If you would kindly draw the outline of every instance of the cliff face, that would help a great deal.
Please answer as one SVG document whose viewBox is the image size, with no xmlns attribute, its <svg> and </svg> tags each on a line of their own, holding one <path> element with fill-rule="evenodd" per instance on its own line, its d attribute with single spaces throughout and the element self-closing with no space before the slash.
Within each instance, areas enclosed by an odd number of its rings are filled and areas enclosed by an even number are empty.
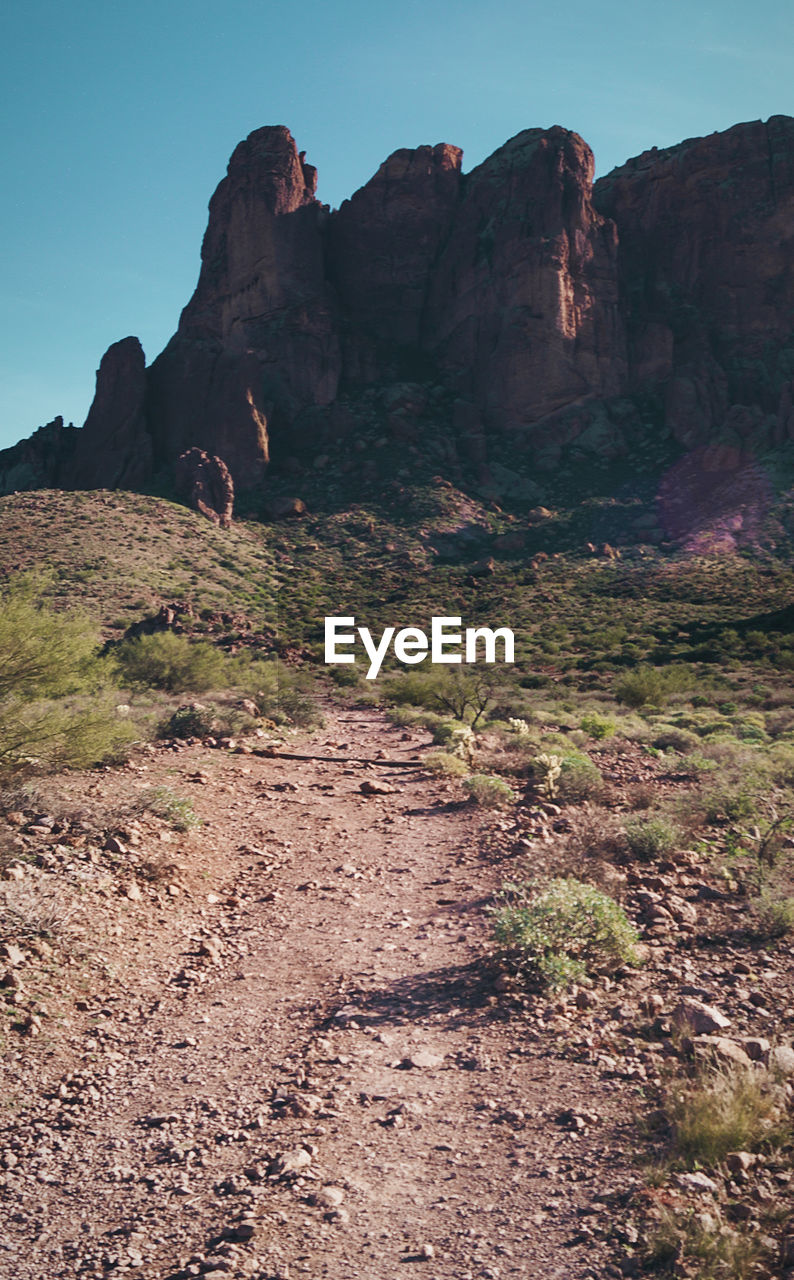
<svg viewBox="0 0 794 1280">
<path fill-rule="evenodd" d="M 794 119 L 774 116 L 769 121 L 738 125 L 724 133 L 689 141 L 668 150 L 647 152 L 595 183 L 594 205 L 616 223 L 619 240 L 621 307 L 628 333 L 631 388 L 662 383 L 667 425 L 687 447 L 705 443 L 717 432 L 778 443 L 794 434 L 791 379 L 794 363 Z"/>
<path fill-rule="evenodd" d="M 147 370 L 137 339 L 115 343 L 101 362 L 94 405 L 76 440 L 50 428 L 0 456 L 0 475 L 19 479 L 35 472 L 44 484 L 136 486 L 193 447 L 225 462 L 237 489 L 259 484 L 271 457 L 318 450 L 352 429 L 341 399 L 372 385 L 382 392 L 411 366 L 412 379 L 447 397 L 450 434 L 467 439 L 470 459 L 482 463 L 490 436 L 500 432 L 540 459 L 572 441 L 608 457 L 620 452 L 636 406 L 654 401 L 661 424 L 690 449 L 717 439 L 737 446 L 779 444 L 794 433 L 794 119 L 776 117 L 638 157 L 593 185 L 593 155 L 579 136 L 560 128 L 521 132 L 470 173 L 462 175 L 460 149 L 444 144 L 394 152 L 365 186 L 333 213 L 315 199 L 316 175 L 285 127 L 261 128 L 237 147 L 211 203 L 199 281 L 171 342 Z M 411 433 L 398 411 L 395 430 Z"/>
<path fill-rule="evenodd" d="M 515 137 L 466 177 L 463 196 L 455 210 L 448 241 L 432 273 L 422 336 L 423 345 L 437 357 L 443 371 L 480 408 L 489 429 L 511 432 L 583 397 L 618 394 L 625 383 L 625 340 L 617 303 L 617 242 L 614 226 L 595 211 L 591 201 L 593 158 L 589 147 L 575 134 L 556 127 L 548 131 L 528 130 Z"/>
<path fill-rule="evenodd" d="M 314 197 L 316 171 L 304 163 L 287 129 L 273 126 L 253 132 L 233 153 L 226 176 L 212 197 L 197 289 L 181 316 L 177 333 L 150 369 L 147 414 L 158 464 L 169 463 L 193 445 L 225 459 L 237 483 L 247 488 L 260 480 L 269 457 L 269 418 L 274 414 L 285 428 L 306 405 L 329 403 L 337 392 L 341 361 L 335 301 L 325 276 L 323 224 L 327 213 Z"/>
</svg>

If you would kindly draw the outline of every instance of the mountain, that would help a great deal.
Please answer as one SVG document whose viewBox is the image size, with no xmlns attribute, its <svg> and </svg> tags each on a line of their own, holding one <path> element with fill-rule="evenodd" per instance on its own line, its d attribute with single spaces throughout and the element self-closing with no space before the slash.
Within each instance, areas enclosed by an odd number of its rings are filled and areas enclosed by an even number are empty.
<svg viewBox="0 0 794 1280">
<path fill-rule="evenodd" d="M 719 444 L 719 465 L 789 442 L 794 432 L 794 119 L 780 116 L 643 154 L 593 184 L 593 154 L 579 135 L 558 127 L 522 131 L 469 173 L 462 173 L 460 149 L 446 144 L 399 150 L 388 158 L 369 182 L 334 212 L 316 199 L 316 171 L 284 126 L 260 128 L 238 145 L 210 204 L 197 287 L 164 351 L 147 367 L 139 341 L 131 336 L 111 346 L 99 365 L 95 398 L 83 429 L 65 428 L 59 419 L 0 455 L 0 491 L 40 486 L 134 488 L 173 483 L 177 459 L 188 451 L 224 463 L 237 490 L 261 490 L 267 472 L 295 474 L 348 452 L 365 426 L 376 425 L 391 440 L 419 448 L 429 423 L 446 438 L 449 458 L 487 480 L 490 462 L 506 454 L 526 473 L 554 470 L 564 458 L 614 462 L 641 441 L 688 450 Z M 182 475 L 179 484 L 196 489 L 196 479 Z"/>
</svg>

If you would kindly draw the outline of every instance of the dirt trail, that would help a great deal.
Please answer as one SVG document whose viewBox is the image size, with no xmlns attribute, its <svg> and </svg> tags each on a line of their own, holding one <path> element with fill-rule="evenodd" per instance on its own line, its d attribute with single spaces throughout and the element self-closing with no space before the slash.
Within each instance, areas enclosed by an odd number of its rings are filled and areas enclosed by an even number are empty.
<svg viewBox="0 0 794 1280">
<path fill-rule="evenodd" d="M 74 1038 L 76 1078 L 49 1079 L 44 1099 L 24 1100 L 5 1137 L 4 1218 L 0 1226 L 0 1276 L 15 1280 L 124 1275 L 154 1279 L 197 1275 L 394 1280 L 416 1271 L 427 1280 L 546 1276 L 548 1280 L 619 1275 L 600 1230 L 631 1181 L 630 1086 L 591 1063 L 564 1059 L 552 1006 L 528 1018 L 496 996 L 483 958 L 488 944 L 487 898 L 505 873 L 482 854 L 482 831 L 496 820 L 461 804 L 454 787 L 411 770 L 229 755 L 196 747 L 152 759 L 146 785 L 164 778 L 190 796 L 207 825 L 190 840 L 227 867 L 229 889 L 186 902 L 180 951 L 143 953 L 126 978 L 126 995 L 94 1015 Z M 428 738 L 386 725 L 377 711 L 332 714 L 310 750 L 408 759 Z M 393 787 L 389 794 L 361 794 L 363 779 Z"/>
</svg>

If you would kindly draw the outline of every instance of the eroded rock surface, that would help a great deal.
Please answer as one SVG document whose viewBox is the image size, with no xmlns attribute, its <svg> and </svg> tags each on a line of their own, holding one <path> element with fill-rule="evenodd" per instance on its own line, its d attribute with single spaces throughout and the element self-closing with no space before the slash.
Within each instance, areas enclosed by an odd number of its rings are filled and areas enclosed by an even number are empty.
<svg viewBox="0 0 794 1280">
<path fill-rule="evenodd" d="M 259 486 L 268 465 L 333 454 L 355 437 L 364 413 L 381 413 L 390 437 L 421 448 L 423 415 L 448 434 L 448 457 L 488 476 L 492 441 L 507 438 L 530 466 L 554 467 L 565 450 L 606 462 L 622 457 L 639 433 L 693 450 L 716 443 L 742 450 L 781 446 L 794 438 L 794 257 L 794 119 L 779 116 L 641 155 L 593 184 L 593 153 L 578 135 L 559 127 L 521 131 L 468 174 L 462 174 L 460 149 L 447 144 L 397 150 L 359 191 L 333 213 L 316 198 L 317 173 L 284 126 L 259 128 L 237 147 L 210 204 L 198 284 L 167 347 L 147 370 L 137 338 L 112 345 L 100 366 L 94 404 L 76 442 L 54 429 L 0 455 L 0 483 L 9 486 L 141 486 L 193 447 L 224 460 L 238 490 Z M 419 387 L 422 410 L 391 407 L 396 387 Z M 369 409 L 358 412 L 356 396 L 370 394 Z"/>
<path fill-rule="evenodd" d="M 227 528 L 231 527 L 234 501 L 234 485 L 228 468 L 222 459 L 193 447 L 178 458 L 176 469 L 176 484 L 181 495 L 186 498 L 191 506 L 220 527 Z"/>
</svg>

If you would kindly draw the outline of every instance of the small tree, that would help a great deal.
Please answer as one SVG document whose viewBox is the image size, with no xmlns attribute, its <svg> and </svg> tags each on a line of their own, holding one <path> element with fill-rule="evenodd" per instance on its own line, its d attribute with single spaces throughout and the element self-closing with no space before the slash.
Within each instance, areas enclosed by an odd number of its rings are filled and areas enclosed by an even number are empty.
<svg viewBox="0 0 794 1280">
<path fill-rule="evenodd" d="M 135 730 L 115 714 L 116 696 L 109 683 L 107 665 L 98 656 L 98 641 L 88 621 L 79 615 L 58 613 L 40 600 L 47 580 L 26 575 L 17 577 L 0 590 L 0 771 L 15 771 L 31 763 L 83 767 L 113 756 L 134 736 Z"/>
</svg>

